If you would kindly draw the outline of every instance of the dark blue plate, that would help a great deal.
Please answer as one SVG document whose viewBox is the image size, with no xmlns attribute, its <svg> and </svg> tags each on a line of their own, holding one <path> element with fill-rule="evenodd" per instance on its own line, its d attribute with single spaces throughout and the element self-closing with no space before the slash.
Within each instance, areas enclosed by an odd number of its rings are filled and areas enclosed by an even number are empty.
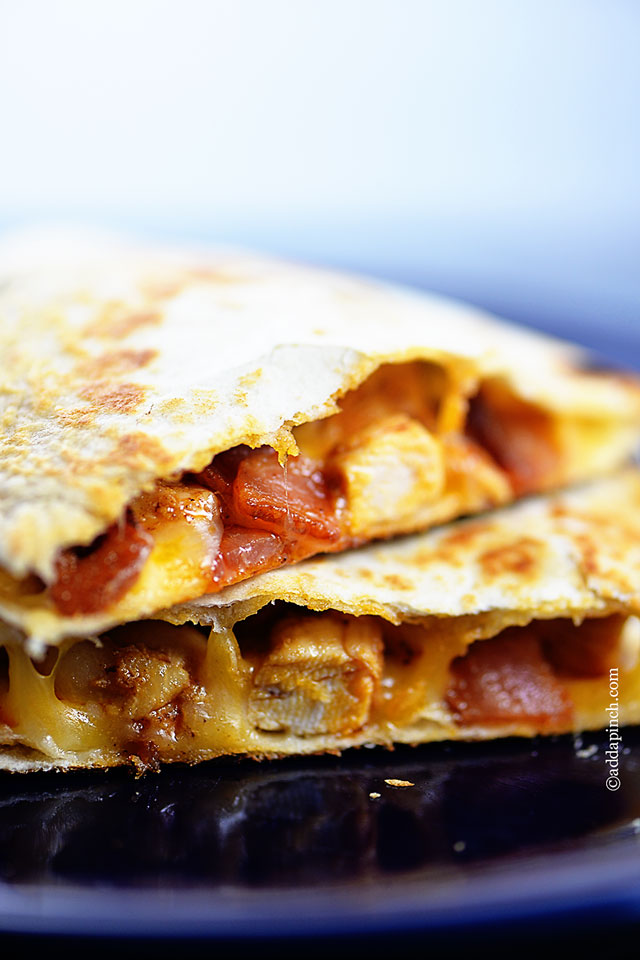
<svg viewBox="0 0 640 960">
<path fill-rule="evenodd" d="M 607 790 L 606 735 L 469 744 L 350 751 L 341 757 L 317 757 L 269 763 L 216 761 L 192 768 L 172 768 L 137 779 L 126 771 L 0 777 L 0 931 L 22 933 L 233 937 L 455 930 L 475 925 L 606 909 L 610 920 L 640 913 L 640 728 L 625 730 L 619 791 Z M 393 786 L 389 779 L 409 781 L 413 786 Z"/>
</svg>

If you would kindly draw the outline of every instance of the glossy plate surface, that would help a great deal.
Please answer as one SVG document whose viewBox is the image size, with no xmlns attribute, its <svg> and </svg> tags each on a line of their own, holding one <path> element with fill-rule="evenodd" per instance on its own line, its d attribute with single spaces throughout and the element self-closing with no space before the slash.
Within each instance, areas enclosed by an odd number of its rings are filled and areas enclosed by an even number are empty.
<svg viewBox="0 0 640 960">
<path fill-rule="evenodd" d="M 606 734 L 481 744 L 430 745 L 412 749 L 351 751 L 341 757 L 319 757 L 258 764 L 253 761 L 213 762 L 193 768 L 172 768 L 138 779 L 126 771 L 0 777 L 0 930 L 20 932 L 238 936 L 443 929 L 482 922 L 546 915 L 578 908 L 640 912 L 640 729 L 625 730 L 618 792 L 607 790 Z M 408 781 L 412 786 L 396 786 L 388 780 Z"/>
</svg>

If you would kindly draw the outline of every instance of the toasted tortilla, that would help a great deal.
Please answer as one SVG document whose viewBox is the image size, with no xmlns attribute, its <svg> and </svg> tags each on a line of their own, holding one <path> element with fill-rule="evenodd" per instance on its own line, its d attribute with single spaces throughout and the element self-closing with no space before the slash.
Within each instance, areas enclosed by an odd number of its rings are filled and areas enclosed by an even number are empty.
<svg viewBox="0 0 640 960">
<path fill-rule="evenodd" d="M 640 470 L 633 469 L 570 492 L 542 497 L 426 533 L 272 571 L 195 602 L 158 613 L 155 620 L 132 623 L 93 640 L 68 638 L 39 662 L 30 659 L 23 634 L 5 624 L 1 638 L 7 652 L 0 707 L 5 722 L 2 766 L 15 770 L 110 766 L 130 762 L 141 770 L 171 761 L 196 762 L 222 755 L 241 754 L 262 757 L 341 750 L 353 746 L 573 732 L 640 721 Z"/>
<path fill-rule="evenodd" d="M 0 348 L 3 358 L 0 409 L 4 434 L 0 456 L 0 617 L 27 633 L 32 650 L 153 614 L 157 609 L 196 599 L 211 586 L 199 568 L 190 580 L 184 573 L 188 548 L 180 536 L 156 542 L 134 584 L 96 610 L 69 611 L 51 599 L 61 554 L 93 544 L 97 537 L 126 525 L 127 509 L 162 482 L 172 491 L 183 476 L 205 470 L 215 456 L 238 447 L 275 449 L 282 463 L 299 453 L 300 427 L 337 414 L 343 399 L 386 365 L 425 363 L 442 372 L 449 391 L 460 407 L 488 383 L 557 426 L 563 466 L 541 483 L 547 489 L 605 474 L 623 465 L 637 445 L 640 421 L 640 389 L 629 378 L 587 372 L 581 352 L 566 344 L 506 324 L 468 306 L 341 274 L 239 253 L 191 253 L 88 245 L 81 253 L 52 264 L 51 254 L 41 255 L 37 269 L 5 254 L 4 281 L 0 298 Z M 465 499 L 447 496 L 413 509 L 411 501 L 399 522 L 357 530 L 347 545 L 420 529 L 512 500 L 523 492 L 496 484 L 500 489 L 476 492 Z M 423 427 L 404 421 L 392 427 L 411 452 L 415 429 L 420 443 L 429 439 Z M 351 481 L 357 495 L 363 464 L 351 462 Z M 149 550 L 142 536 L 139 555 Z M 360 499 L 370 505 L 369 487 Z"/>
</svg>

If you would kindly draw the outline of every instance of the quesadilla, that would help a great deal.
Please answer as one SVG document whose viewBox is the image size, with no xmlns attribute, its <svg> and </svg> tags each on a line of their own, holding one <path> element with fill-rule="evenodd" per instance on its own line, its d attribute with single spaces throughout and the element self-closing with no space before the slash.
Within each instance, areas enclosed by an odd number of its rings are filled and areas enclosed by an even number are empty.
<svg viewBox="0 0 640 960">
<path fill-rule="evenodd" d="M 25 633 L 31 654 L 72 637 L 92 635 L 211 593 L 318 554 L 340 552 L 435 525 L 610 472 L 624 464 L 637 444 L 640 422 L 640 389 L 629 377 L 590 371 L 574 347 L 506 324 L 466 306 L 344 275 L 247 255 L 88 248 L 72 262 L 1 268 L 0 318 L 2 451 L 0 457 L 0 617 Z"/>
<path fill-rule="evenodd" d="M 563 733 L 640 722 L 640 471 L 631 469 L 567 493 L 543 496 L 427 532 L 334 555 L 317 557 L 264 573 L 191 602 L 93 636 L 67 637 L 38 660 L 32 657 L 18 628 L 2 626 L 0 688 L 0 763 L 13 771 L 134 764 L 140 771 L 170 761 L 194 762 L 224 755 L 250 755 L 258 758 L 333 751 L 355 746 Z"/>
</svg>

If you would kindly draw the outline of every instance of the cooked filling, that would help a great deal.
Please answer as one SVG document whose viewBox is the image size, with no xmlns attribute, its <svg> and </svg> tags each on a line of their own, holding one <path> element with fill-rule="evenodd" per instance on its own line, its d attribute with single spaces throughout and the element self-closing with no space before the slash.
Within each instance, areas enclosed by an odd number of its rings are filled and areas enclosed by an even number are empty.
<svg viewBox="0 0 640 960">
<path fill-rule="evenodd" d="M 257 573 L 319 553 L 340 551 L 377 538 L 407 533 L 512 500 L 515 495 L 541 491 L 570 479 L 564 458 L 577 445 L 592 446 L 600 436 L 594 424 L 561 420 L 518 399 L 498 382 L 486 382 L 471 398 L 437 365 L 421 362 L 381 366 L 365 383 L 342 398 L 338 414 L 293 429 L 300 453 L 282 465 L 274 448 L 239 446 L 216 456 L 200 474 L 186 474 L 176 482 L 163 481 L 131 503 L 125 517 L 88 547 L 64 550 L 57 559 L 55 581 L 47 593 L 56 609 L 63 615 L 92 614 L 110 608 L 139 585 L 142 572 L 161 568 L 148 609 L 155 609 L 223 588 Z"/>
<path fill-rule="evenodd" d="M 569 731 L 607 722 L 609 669 L 616 665 L 629 698 L 640 695 L 640 623 L 635 616 L 611 615 L 576 625 L 570 620 L 534 621 L 523 627 L 511 627 L 490 638 L 474 640 L 469 628 L 464 634 L 455 620 L 435 620 L 428 625 L 393 626 L 374 616 L 353 617 L 332 612 L 316 614 L 291 605 L 273 604 L 226 632 L 208 635 L 204 629 L 150 621 L 119 627 L 98 640 L 67 641 L 60 650 L 51 648 L 43 661 L 32 662 L 20 644 L 7 644 L 0 653 L 0 743 L 30 747 L 47 756 L 68 762 L 131 762 L 142 768 L 167 760 L 194 760 L 230 753 L 270 754 L 340 748 L 342 741 L 392 743 L 405 729 L 417 739 L 462 738 L 507 733 L 523 735 Z"/>
</svg>

